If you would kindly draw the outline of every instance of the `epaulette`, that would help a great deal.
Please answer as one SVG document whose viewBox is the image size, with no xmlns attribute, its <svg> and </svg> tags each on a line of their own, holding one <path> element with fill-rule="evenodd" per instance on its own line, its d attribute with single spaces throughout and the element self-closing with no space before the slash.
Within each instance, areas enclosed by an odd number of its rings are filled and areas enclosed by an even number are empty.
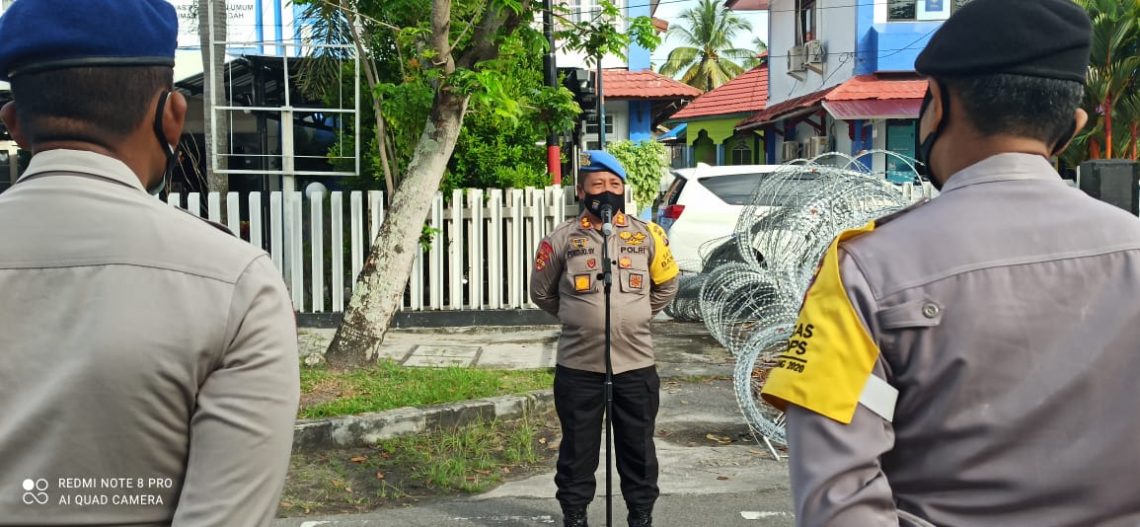
<svg viewBox="0 0 1140 527">
<path fill-rule="evenodd" d="M 923 198 L 923 199 L 908 206 L 902 209 L 875 220 L 875 226 L 880 227 L 928 203 L 931 199 L 927 198 Z"/>
<path fill-rule="evenodd" d="M 222 224 L 194 214 L 187 210 L 177 206 L 174 206 L 173 208 L 209 225 L 233 237 L 238 237 L 228 227 Z"/>
</svg>

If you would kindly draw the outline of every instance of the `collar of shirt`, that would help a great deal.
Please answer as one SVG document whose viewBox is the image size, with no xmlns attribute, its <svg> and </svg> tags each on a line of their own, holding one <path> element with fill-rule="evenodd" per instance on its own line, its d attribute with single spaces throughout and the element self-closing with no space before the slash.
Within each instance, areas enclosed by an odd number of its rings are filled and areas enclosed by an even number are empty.
<svg viewBox="0 0 1140 527">
<path fill-rule="evenodd" d="M 129 167 L 119 160 L 105 155 L 87 151 L 57 149 L 42 152 L 33 156 L 25 173 L 19 178 L 18 183 L 41 174 L 59 172 L 79 173 L 101 178 L 124 184 L 144 192 L 145 189 L 138 177 Z"/>
<path fill-rule="evenodd" d="M 596 227 L 590 217 L 590 213 L 583 211 L 579 217 L 579 225 L 582 230 L 586 230 L 595 229 L 595 227 L 600 228 L 600 224 Z M 615 226 L 622 227 L 626 227 L 628 224 L 625 213 L 618 212 L 620 213 L 615 214 L 613 220 Z"/>
<path fill-rule="evenodd" d="M 1062 181 L 1047 159 L 1038 155 L 1015 153 L 1007 153 L 993 156 L 968 167 L 954 174 L 944 185 L 941 193 L 951 192 L 957 189 L 981 184 L 1006 181 L 1031 180 L 1056 181 L 1059 185 Z"/>
</svg>

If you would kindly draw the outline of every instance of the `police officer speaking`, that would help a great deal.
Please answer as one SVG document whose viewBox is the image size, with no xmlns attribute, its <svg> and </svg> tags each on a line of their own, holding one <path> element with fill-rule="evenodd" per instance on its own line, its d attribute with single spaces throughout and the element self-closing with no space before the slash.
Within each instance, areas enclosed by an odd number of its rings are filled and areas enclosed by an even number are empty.
<svg viewBox="0 0 1140 527">
<path fill-rule="evenodd" d="M 0 525 L 268 526 L 275 516 L 286 472 L 299 393 L 297 346 L 293 310 L 279 273 L 265 252 L 147 194 L 161 188 L 187 115 L 187 100 L 172 88 L 178 17 L 173 6 L 164 0 L 18 0 L 0 18 L 0 80 L 10 81 L 14 99 L 0 113 L 15 140 L 34 155 L 23 177 L 0 197 L 0 460 Z"/>
<path fill-rule="evenodd" d="M 828 250 L 804 304 L 795 336 L 762 390 L 766 400 L 785 410 L 797 524 L 805 526 L 964 525 L 975 526 L 1140 526 L 1140 412 L 1135 381 L 1140 377 L 1140 219 L 1066 186 L 1048 160 L 1063 150 L 1088 117 L 1079 107 L 1089 61 L 1092 28 L 1086 13 L 1071 0 L 976 0 L 962 7 L 940 28 L 916 62 L 916 70 L 929 77 L 929 92 L 920 117 L 921 155 L 942 195 L 925 204 L 841 235 Z"/>
<path fill-rule="evenodd" d="M 587 508 L 594 496 L 605 402 L 603 393 L 605 320 L 603 288 L 598 276 L 602 269 L 602 208 L 611 208 L 614 230 L 609 249 L 614 270 L 612 325 L 613 413 L 617 466 L 630 526 L 651 527 L 652 510 L 658 495 L 658 467 L 654 443 L 655 420 L 659 404 L 659 379 L 656 371 L 650 331 L 650 318 L 667 306 L 676 293 L 678 271 L 663 230 L 655 224 L 643 222 L 623 213 L 626 172 L 616 158 L 603 151 L 590 151 L 580 170 L 578 196 L 587 206 L 579 217 L 561 224 L 540 244 L 530 285 L 531 298 L 542 309 L 558 317 L 564 325 L 558 347 L 554 394 L 563 437 L 560 447 L 555 480 L 566 527 L 586 527 Z"/>
</svg>

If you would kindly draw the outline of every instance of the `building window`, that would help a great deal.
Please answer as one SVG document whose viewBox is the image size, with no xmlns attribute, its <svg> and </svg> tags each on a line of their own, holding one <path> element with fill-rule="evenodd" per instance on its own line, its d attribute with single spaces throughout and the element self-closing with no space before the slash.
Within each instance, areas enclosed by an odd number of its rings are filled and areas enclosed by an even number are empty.
<svg viewBox="0 0 1140 527">
<path fill-rule="evenodd" d="M 815 40 L 817 35 L 816 24 L 816 0 L 796 0 L 797 20 L 797 45 L 801 45 L 808 41 Z"/>
<path fill-rule="evenodd" d="M 737 137 L 729 142 L 730 154 L 729 165 L 747 165 L 752 164 L 752 150 L 750 147 L 748 137 Z"/>
<path fill-rule="evenodd" d="M 594 114 L 586 119 L 586 124 L 585 133 L 596 135 L 598 134 L 598 120 L 596 114 Z M 605 133 L 609 136 L 614 133 L 614 115 L 608 112 L 605 116 Z"/>
<path fill-rule="evenodd" d="M 914 164 L 919 145 L 918 136 L 918 120 L 887 120 L 887 126 L 886 149 L 907 158 L 905 160 L 895 156 L 886 156 L 886 170 L 888 180 L 897 183 L 908 183 L 914 181 L 914 172 L 909 164 Z"/>
<path fill-rule="evenodd" d="M 939 13 L 944 11 L 948 3 L 951 13 L 974 0 L 889 0 L 888 5 L 888 20 L 893 21 L 913 21 L 919 18 L 919 6 L 921 3 L 925 13 Z"/>
</svg>

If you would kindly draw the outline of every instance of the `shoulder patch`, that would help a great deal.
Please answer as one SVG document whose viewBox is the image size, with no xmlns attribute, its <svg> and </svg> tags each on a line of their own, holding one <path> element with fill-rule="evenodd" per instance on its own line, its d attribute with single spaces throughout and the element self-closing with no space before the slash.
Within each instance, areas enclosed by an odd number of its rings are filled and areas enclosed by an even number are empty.
<svg viewBox="0 0 1140 527">
<path fill-rule="evenodd" d="M 669 245 L 668 239 L 663 229 L 653 223 L 647 223 L 647 229 L 652 239 L 654 251 L 650 271 L 651 278 L 655 284 L 662 284 L 677 277 L 680 271 L 668 245 Z"/>
<path fill-rule="evenodd" d="M 776 408 L 784 410 L 787 404 L 794 404 L 844 424 L 850 423 L 879 355 L 879 349 L 851 303 L 839 272 L 839 245 L 846 240 L 874 230 L 873 222 L 861 228 L 845 231 L 829 247 L 805 300 L 793 333 L 763 387 L 761 396 Z"/>
</svg>

